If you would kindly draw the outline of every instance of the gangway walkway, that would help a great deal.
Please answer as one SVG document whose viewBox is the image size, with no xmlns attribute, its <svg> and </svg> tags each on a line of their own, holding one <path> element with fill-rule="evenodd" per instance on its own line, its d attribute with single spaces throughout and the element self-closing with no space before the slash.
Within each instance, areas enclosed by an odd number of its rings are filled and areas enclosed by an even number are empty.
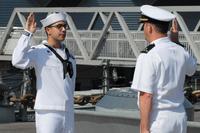
<svg viewBox="0 0 200 133">
<path fill-rule="evenodd" d="M 132 67 L 135 65 L 136 59 L 142 49 L 147 45 L 143 35 L 142 24 L 135 25 L 131 25 L 129 20 L 128 22 L 126 18 L 126 13 L 130 14 L 132 13 L 135 21 L 139 21 L 139 7 L 89 7 L 91 8 L 83 7 L 76 7 L 70 8 L 15 8 L 12 14 L 8 23 L 7 27 L 0 27 L 0 60 L 11 60 L 11 56 L 16 43 L 20 36 L 22 32 L 25 25 L 25 17 L 29 12 L 33 12 L 40 16 L 45 16 L 52 12 L 57 12 L 61 11 L 67 14 L 67 21 L 71 30 L 67 31 L 66 45 L 69 49 L 75 56 L 78 64 L 89 65 L 102 65 L 104 60 L 110 60 L 111 65 L 127 67 Z M 182 13 L 199 13 L 199 17 L 200 19 L 200 6 L 184 6 L 180 7 L 161 7 L 173 12 L 176 16 L 181 30 L 179 37 L 180 42 L 185 45 L 186 49 L 197 59 L 198 63 L 200 62 L 200 34 L 199 30 L 200 24 L 200 20 L 194 19 L 196 26 L 191 30 L 189 30 L 182 16 L 181 17 Z M 79 29 L 76 22 L 75 24 L 76 19 L 78 19 L 77 14 L 85 16 L 85 19 L 90 19 L 88 24 L 85 29 Z M 35 44 L 39 44 L 42 40 L 46 39 L 46 35 L 44 31 L 40 26 L 37 31 L 34 35 L 34 39 Z M 97 23 L 103 27 L 97 30 L 94 28 L 96 23 L 101 19 L 102 23 Z M 20 20 L 21 27 L 16 27 L 16 19 Z M 114 26 L 116 26 L 115 22 L 119 26 L 118 30 L 115 30 Z M 87 18 L 88 14 L 92 17 Z M 130 26 L 137 26 L 134 28 Z M 80 19 L 80 23 L 78 24 L 82 24 Z"/>
</svg>

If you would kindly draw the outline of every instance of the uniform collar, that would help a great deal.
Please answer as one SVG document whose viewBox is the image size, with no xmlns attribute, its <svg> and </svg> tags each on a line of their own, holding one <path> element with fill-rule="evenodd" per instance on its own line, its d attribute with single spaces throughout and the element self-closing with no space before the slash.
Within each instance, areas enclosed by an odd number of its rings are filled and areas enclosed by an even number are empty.
<svg viewBox="0 0 200 133">
<path fill-rule="evenodd" d="M 59 49 L 64 50 L 65 48 L 65 46 L 62 42 L 61 44 L 61 48 Z M 43 44 L 44 44 L 48 45 L 48 41 L 47 40 L 43 40 L 42 43 Z M 49 46 L 51 47 L 50 44 Z M 54 49 L 56 49 L 55 47 Z M 53 47 L 52 46 L 52 48 L 53 48 Z"/>
<path fill-rule="evenodd" d="M 150 44 L 155 44 L 155 46 L 159 44 L 160 44 L 160 42 L 170 41 L 169 40 L 169 38 L 167 37 L 163 37 L 158 39 L 157 39 L 151 42 Z"/>
</svg>

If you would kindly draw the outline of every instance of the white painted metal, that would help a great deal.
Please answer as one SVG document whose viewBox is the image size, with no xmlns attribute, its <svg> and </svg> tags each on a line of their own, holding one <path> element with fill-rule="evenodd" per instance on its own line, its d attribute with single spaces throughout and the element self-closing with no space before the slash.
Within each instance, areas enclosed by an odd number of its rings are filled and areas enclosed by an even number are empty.
<svg viewBox="0 0 200 133">
<path fill-rule="evenodd" d="M 195 44 L 194 46 L 194 42 L 193 38 L 191 38 L 189 31 L 182 17 L 176 12 L 173 13 L 176 15 L 176 18 L 181 28 L 181 29 L 183 32 L 187 40 L 189 45 L 192 50 L 192 51 L 197 59 L 197 60 L 200 64 L 200 53 L 198 48 Z"/>
<path fill-rule="evenodd" d="M 25 28 L 26 20 L 24 16 L 19 12 L 17 12 L 18 17 L 23 27 L 24 28 Z"/>
<path fill-rule="evenodd" d="M 133 29 L 137 29 L 136 31 L 130 30 L 124 18 L 123 13 L 133 13 L 139 12 L 139 7 L 74 7 L 68 7 L 66 8 L 15 8 L 11 16 L 6 28 L 0 28 L 0 60 L 10 60 L 11 58 L 12 52 L 23 30 L 23 28 L 17 28 L 13 27 L 16 19 L 18 17 L 23 27 L 25 24 L 25 18 L 23 15 L 24 13 L 33 12 L 38 13 L 64 12 L 68 15 L 68 19 L 67 19 L 70 29 L 67 33 L 66 45 L 69 49 L 75 55 L 78 64 L 83 65 L 102 65 L 102 60 L 109 59 L 111 65 L 119 66 L 132 67 L 134 66 L 137 57 L 139 53 L 146 45 L 142 29 L 142 24 Z M 161 7 L 173 12 L 177 15 L 177 19 L 181 30 L 179 37 L 180 42 L 184 44 L 189 52 L 197 58 L 198 62 L 200 62 L 200 33 L 198 30 L 200 22 L 195 22 L 196 26 L 193 31 L 189 31 L 185 22 L 182 17 L 180 12 L 188 12 L 186 13 L 200 12 L 200 6 L 194 6 L 190 7 L 188 6 L 180 7 Z M 91 19 L 89 24 L 85 30 L 79 30 L 76 26 L 74 21 L 71 15 L 74 13 L 87 13 L 93 13 L 93 17 L 89 19 Z M 37 44 L 46 38 L 45 32 L 40 27 L 34 35 L 34 39 Z M 102 20 L 104 25 L 102 30 L 92 30 L 98 14 Z M 109 30 L 109 28 L 111 29 L 111 23 L 114 17 L 116 18 L 120 25 L 122 29 L 121 31 L 113 30 L 115 29 Z M 105 14 L 109 14 L 108 18 Z"/>
<path fill-rule="evenodd" d="M 140 51 L 139 51 L 137 46 L 135 42 L 133 37 L 131 35 L 127 25 L 125 21 L 121 15 L 117 12 L 115 12 L 116 16 L 117 17 L 122 28 L 125 34 L 125 35 L 127 38 L 129 42 L 129 44 L 130 44 L 133 51 L 136 57 L 138 57 L 138 56 L 140 53 Z"/>
<path fill-rule="evenodd" d="M 96 11 L 93 16 L 91 21 L 90 22 L 89 27 L 88 25 L 88 30 L 91 30 L 95 21 L 98 14 Z"/>
<path fill-rule="evenodd" d="M 103 12 L 100 12 L 99 14 L 101 17 L 104 24 L 105 24 L 108 18 L 107 17 Z M 112 26 L 110 26 L 109 30 L 112 30 Z"/>
<path fill-rule="evenodd" d="M 194 32 L 197 32 L 200 27 L 200 20 L 199 20 L 194 30 Z"/>
<path fill-rule="evenodd" d="M 88 54 L 84 46 L 83 47 L 83 42 L 81 40 L 80 36 L 77 31 L 76 27 L 71 17 L 71 15 L 70 17 L 67 13 L 67 22 L 73 34 L 76 39 L 77 44 L 79 48 L 79 49 L 81 52 L 84 58 L 84 60 L 88 60 L 89 59 Z"/>
<path fill-rule="evenodd" d="M 106 33 L 107 33 L 111 23 L 113 16 L 113 12 L 111 12 L 104 26 L 101 34 L 93 50 L 91 56 L 90 54 L 90 59 L 94 59 L 97 54 L 98 50 L 98 47 L 99 49 L 102 42 L 103 44 L 103 42 L 106 38 Z"/>
</svg>

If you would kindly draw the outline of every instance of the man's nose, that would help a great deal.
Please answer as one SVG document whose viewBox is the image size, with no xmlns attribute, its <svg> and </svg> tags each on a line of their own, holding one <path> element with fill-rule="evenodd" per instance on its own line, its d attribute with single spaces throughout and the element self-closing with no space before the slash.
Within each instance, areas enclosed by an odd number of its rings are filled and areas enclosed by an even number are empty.
<svg viewBox="0 0 200 133">
<path fill-rule="evenodd" d="M 67 29 L 67 27 L 62 26 L 61 30 L 62 28 L 62 31 L 66 31 Z"/>
</svg>

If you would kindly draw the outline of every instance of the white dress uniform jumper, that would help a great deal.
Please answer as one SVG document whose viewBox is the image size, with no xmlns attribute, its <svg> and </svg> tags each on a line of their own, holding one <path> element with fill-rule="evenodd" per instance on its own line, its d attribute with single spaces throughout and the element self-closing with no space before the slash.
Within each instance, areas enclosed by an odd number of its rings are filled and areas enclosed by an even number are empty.
<svg viewBox="0 0 200 133">
<path fill-rule="evenodd" d="M 36 84 L 37 90 L 36 99 L 34 108 L 36 112 L 36 127 L 37 133 L 74 133 L 74 119 L 73 96 L 75 87 L 76 69 L 76 63 L 74 57 L 70 53 L 67 55 L 64 48 L 64 43 L 63 48 L 54 50 L 65 60 L 71 63 L 71 70 L 72 74 L 67 70 L 65 71 L 63 67 L 63 63 L 46 45 L 48 45 L 47 42 L 34 46 L 30 46 L 32 45 L 31 41 L 32 33 L 29 34 L 22 34 L 14 51 L 12 58 L 12 63 L 16 68 L 24 69 L 32 67 L 35 69 L 35 73 L 37 78 Z M 54 15 L 54 20 L 58 21 L 64 19 L 63 17 L 58 15 L 57 18 Z"/>
</svg>

